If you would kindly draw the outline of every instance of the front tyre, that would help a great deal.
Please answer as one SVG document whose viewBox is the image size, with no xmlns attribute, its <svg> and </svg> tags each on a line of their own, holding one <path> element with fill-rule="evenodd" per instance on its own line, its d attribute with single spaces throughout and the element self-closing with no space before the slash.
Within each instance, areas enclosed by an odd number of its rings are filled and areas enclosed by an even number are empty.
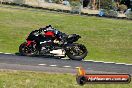
<svg viewBox="0 0 132 88">
<path fill-rule="evenodd" d="M 35 56 L 37 53 L 37 51 L 35 47 L 32 46 L 34 45 L 29 45 L 28 47 L 26 42 L 22 43 L 19 47 L 19 51 L 20 55 L 25 56 Z"/>
<path fill-rule="evenodd" d="M 80 61 L 82 60 L 87 56 L 88 52 L 85 46 L 81 44 L 73 44 L 67 51 L 66 49 L 66 53 L 69 58 L 73 60 L 77 60 Z"/>
</svg>

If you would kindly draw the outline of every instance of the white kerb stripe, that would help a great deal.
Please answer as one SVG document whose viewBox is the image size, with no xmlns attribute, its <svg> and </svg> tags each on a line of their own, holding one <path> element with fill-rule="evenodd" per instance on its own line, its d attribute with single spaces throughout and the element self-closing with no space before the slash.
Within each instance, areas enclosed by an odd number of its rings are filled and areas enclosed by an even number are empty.
<svg viewBox="0 0 132 88">
<path fill-rule="evenodd" d="M 56 65 L 48 65 L 52 67 L 58 66 Z"/>
<path fill-rule="evenodd" d="M 62 66 L 68 68 L 72 66 Z"/>
<path fill-rule="evenodd" d="M 37 64 L 41 66 L 47 65 L 45 64 Z"/>
</svg>

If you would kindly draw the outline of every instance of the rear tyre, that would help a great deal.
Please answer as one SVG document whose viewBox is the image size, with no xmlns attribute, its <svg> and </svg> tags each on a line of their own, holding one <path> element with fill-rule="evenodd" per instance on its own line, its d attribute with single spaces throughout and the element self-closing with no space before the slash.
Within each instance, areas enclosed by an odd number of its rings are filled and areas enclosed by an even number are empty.
<svg viewBox="0 0 132 88">
<path fill-rule="evenodd" d="M 19 47 L 19 51 L 20 55 L 25 56 L 36 56 L 38 52 L 36 48 L 31 45 L 27 46 L 26 47 L 27 43 L 26 42 L 22 43 Z"/>
<path fill-rule="evenodd" d="M 87 56 L 88 52 L 85 46 L 81 44 L 73 44 L 71 48 L 67 50 L 66 51 L 67 56 L 71 59 L 74 60 L 76 60 L 81 61 L 82 60 Z"/>
</svg>

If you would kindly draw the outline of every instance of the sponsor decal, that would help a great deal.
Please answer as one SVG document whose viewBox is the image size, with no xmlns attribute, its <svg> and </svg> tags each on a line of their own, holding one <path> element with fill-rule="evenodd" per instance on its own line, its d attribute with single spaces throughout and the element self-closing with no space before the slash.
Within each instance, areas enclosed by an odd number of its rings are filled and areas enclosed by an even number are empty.
<svg viewBox="0 0 132 88">
<path fill-rule="evenodd" d="M 130 83 L 131 79 L 131 76 L 128 74 L 86 74 L 86 72 L 83 68 L 79 67 L 78 70 L 77 77 L 76 75 L 76 80 L 79 85 L 83 85 L 87 83 L 87 84 L 90 83 L 94 83 L 99 84 L 97 83 L 101 84 L 100 83 L 106 84 L 104 83 Z"/>
</svg>

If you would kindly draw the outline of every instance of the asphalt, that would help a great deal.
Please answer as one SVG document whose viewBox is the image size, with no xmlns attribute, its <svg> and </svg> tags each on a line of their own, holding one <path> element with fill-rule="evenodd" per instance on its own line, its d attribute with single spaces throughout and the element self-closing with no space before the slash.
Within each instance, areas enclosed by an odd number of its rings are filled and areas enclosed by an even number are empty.
<svg viewBox="0 0 132 88">
<path fill-rule="evenodd" d="M 20 56 L 12 54 L 6 54 L 0 53 L 0 69 L 6 69 L 19 70 L 36 71 L 48 72 L 59 73 L 71 73 L 75 74 L 77 71 L 77 67 L 81 67 L 80 66 L 84 68 L 85 69 L 87 73 L 107 73 L 105 74 L 110 73 L 123 73 L 132 74 L 132 65 L 119 64 L 111 63 L 96 62 L 90 61 L 78 61 L 66 59 L 62 59 L 50 57 L 42 57 L 44 56 L 34 57 Z"/>
</svg>

